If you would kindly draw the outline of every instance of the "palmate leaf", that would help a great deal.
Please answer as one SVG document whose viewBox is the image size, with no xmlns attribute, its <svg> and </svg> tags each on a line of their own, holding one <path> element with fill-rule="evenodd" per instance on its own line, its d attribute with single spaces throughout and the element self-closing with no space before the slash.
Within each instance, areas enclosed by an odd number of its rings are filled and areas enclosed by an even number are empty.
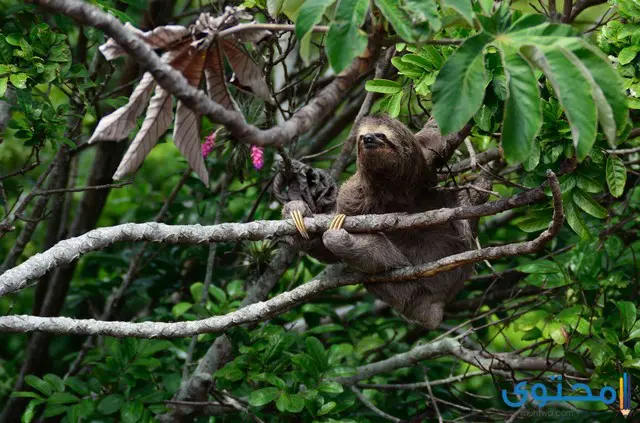
<svg viewBox="0 0 640 423">
<path fill-rule="evenodd" d="M 238 9 L 226 8 L 223 15 L 215 18 L 208 14 L 201 14 L 191 30 L 180 26 L 167 26 L 144 32 L 129 25 L 129 30 L 152 47 L 168 49 L 161 59 L 182 73 L 192 86 L 198 87 L 204 73 L 209 97 L 229 109 L 238 110 L 238 106 L 229 93 L 224 72 L 223 56 L 227 57 L 240 85 L 249 88 L 254 95 L 269 101 L 271 96 L 260 66 L 252 59 L 239 42 L 259 38 L 264 35 L 263 29 L 221 40 L 216 38 L 218 32 L 228 26 L 237 24 L 239 20 L 249 18 Z M 113 177 L 117 180 L 137 169 L 170 125 L 173 117 L 173 99 L 168 93 L 156 84 L 151 75 L 147 73 L 132 94 L 127 104 L 102 119 L 97 126 L 89 142 L 108 140 L 118 141 L 125 138 L 135 128 L 136 120 L 148 105 L 147 112 L 141 128 L 127 151 Z M 207 185 L 209 180 L 200 147 L 200 117 L 179 102 L 174 127 L 174 142 L 201 179 Z M 111 60 L 124 54 L 124 50 L 111 39 L 99 48 L 107 59 Z M 155 95 L 151 96 L 155 87 Z"/>
<path fill-rule="evenodd" d="M 577 158 L 582 161 L 590 153 L 596 138 L 597 124 L 601 125 L 610 145 L 615 147 L 617 134 L 621 133 L 626 124 L 628 111 L 621 78 L 608 62 L 605 56 L 583 39 L 569 26 L 544 22 L 545 18 L 539 15 L 525 15 L 505 29 L 505 25 L 496 25 L 494 17 L 481 20 L 487 27 L 484 31 L 469 39 L 449 58 L 442 68 L 433 86 L 434 115 L 439 124 L 443 134 L 457 131 L 477 112 L 483 101 L 486 80 L 482 58 L 484 49 L 492 45 L 500 50 L 507 80 L 507 95 L 503 122 L 502 143 L 506 158 L 512 161 L 527 161 L 534 145 L 534 141 L 541 124 L 541 106 L 534 67 L 540 68 L 551 84 L 565 112 L 570 124 Z M 529 162 L 529 168 L 536 167 Z"/>
</svg>

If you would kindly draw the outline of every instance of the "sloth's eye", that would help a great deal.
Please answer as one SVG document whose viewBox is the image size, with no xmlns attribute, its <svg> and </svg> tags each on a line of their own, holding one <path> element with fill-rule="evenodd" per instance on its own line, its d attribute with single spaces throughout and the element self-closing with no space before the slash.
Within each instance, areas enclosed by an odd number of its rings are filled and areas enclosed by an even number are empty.
<svg viewBox="0 0 640 423">
<path fill-rule="evenodd" d="M 381 133 L 376 133 L 375 136 L 380 139 L 384 141 L 387 141 L 387 138 L 385 134 Z"/>
</svg>

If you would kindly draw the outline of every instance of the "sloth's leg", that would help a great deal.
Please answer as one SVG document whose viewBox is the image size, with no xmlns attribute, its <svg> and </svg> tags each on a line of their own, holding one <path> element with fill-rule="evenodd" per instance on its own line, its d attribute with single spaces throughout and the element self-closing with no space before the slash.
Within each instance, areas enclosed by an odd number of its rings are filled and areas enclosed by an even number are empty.
<svg viewBox="0 0 640 423">
<path fill-rule="evenodd" d="M 409 266 L 410 262 L 398 248 L 382 234 L 350 234 L 341 227 L 344 220 L 344 215 L 337 215 L 332 222 L 329 229 L 323 235 L 323 242 L 326 248 L 332 252 L 336 257 L 351 267 L 367 273 L 376 273 L 395 268 Z"/>
</svg>

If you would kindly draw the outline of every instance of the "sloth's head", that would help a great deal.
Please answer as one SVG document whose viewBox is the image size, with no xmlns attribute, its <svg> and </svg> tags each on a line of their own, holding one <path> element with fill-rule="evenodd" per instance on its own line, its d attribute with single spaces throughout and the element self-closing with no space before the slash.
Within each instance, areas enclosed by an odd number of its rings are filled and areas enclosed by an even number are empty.
<svg viewBox="0 0 640 423">
<path fill-rule="evenodd" d="M 399 121 L 383 115 L 376 115 L 363 118 L 357 128 L 356 137 L 358 156 L 358 168 L 362 173 L 376 178 L 379 182 L 383 182 L 380 178 L 397 182 L 401 180 L 411 180 L 421 176 L 421 172 L 424 167 L 424 158 L 420 147 L 411 131 Z"/>
</svg>

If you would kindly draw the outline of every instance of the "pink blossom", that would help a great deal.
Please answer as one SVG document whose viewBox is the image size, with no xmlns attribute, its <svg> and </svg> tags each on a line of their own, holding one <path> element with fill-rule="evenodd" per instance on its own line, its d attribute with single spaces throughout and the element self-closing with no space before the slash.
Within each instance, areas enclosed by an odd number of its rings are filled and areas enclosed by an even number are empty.
<svg viewBox="0 0 640 423">
<path fill-rule="evenodd" d="M 211 152 L 213 150 L 215 146 L 215 142 L 217 133 L 213 131 L 213 133 L 205 138 L 205 142 L 201 145 L 201 148 L 202 156 L 206 158 Z"/>
<path fill-rule="evenodd" d="M 252 144 L 250 152 L 253 165 L 256 170 L 260 170 L 263 167 L 264 163 L 264 148 L 260 147 L 253 145 Z"/>
</svg>

